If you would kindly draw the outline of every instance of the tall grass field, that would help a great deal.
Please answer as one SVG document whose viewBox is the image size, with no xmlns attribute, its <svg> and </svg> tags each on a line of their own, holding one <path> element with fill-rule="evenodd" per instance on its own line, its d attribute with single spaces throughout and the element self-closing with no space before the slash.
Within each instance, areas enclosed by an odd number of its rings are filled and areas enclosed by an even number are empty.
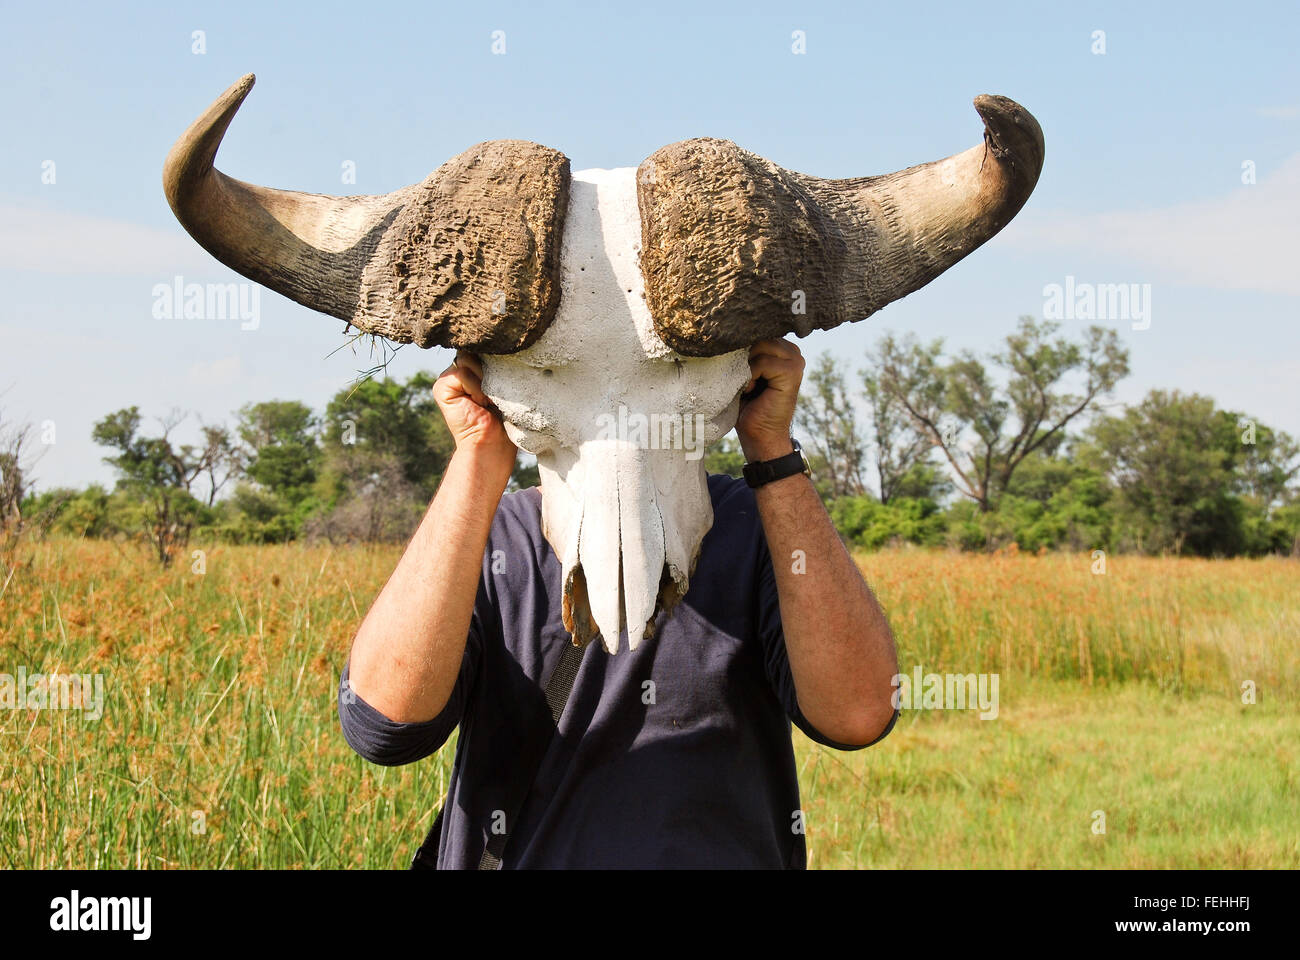
<svg viewBox="0 0 1300 960">
<path fill-rule="evenodd" d="M 998 715 L 984 719 L 974 709 L 907 709 L 888 739 L 866 750 L 840 754 L 794 735 L 811 867 L 1300 867 L 1300 563 L 1281 559 L 1219 561 L 1063 555 L 978 556 L 917 550 L 861 555 L 858 562 L 891 617 L 903 672 L 998 676 Z M 102 674 L 104 704 L 98 720 L 78 710 L 0 708 L 0 864 L 10 868 L 402 868 L 425 833 L 447 782 L 455 740 L 433 758 L 402 768 L 378 768 L 353 755 L 338 730 L 334 692 L 353 632 L 399 556 L 398 548 L 212 547 L 163 571 L 141 550 L 108 542 L 55 540 L 22 546 L 0 589 L 0 673 Z"/>
</svg>

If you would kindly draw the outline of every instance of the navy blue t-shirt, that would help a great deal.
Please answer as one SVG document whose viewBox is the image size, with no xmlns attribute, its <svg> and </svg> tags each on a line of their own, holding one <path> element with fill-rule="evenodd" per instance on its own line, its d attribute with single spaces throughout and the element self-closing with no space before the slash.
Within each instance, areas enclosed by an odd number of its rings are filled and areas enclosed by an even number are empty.
<svg viewBox="0 0 1300 960">
<path fill-rule="evenodd" d="M 493 826 L 527 794 L 502 860 L 503 868 L 614 867 L 805 867 L 806 856 L 790 721 L 816 742 L 846 750 L 814 729 L 799 711 L 783 638 L 775 580 L 753 493 L 743 481 L 712 474 L 707 479 L 715 513 L 686 596 L 673 612 L 659 617 L 654 634 L 629 652 L 624 634 L 618 654 L 608 655 L 597 640 L 585 652 L 556 734 L 542 690 L 569 639 L 561 620 L 561 565 L 540 529 L 540 490 L 533 488 L 502 496 L 491 528 L 460 675 L 442 714 L 423 723 L 395 723 L 348 690 L 346 666 L 341 678 L 339 710 L 343 733 L 354 750 L 371 762 L 393 766 L 422 759 L 440 748 L 459 724 L 460 734 L 444 812 L 438 867 L 476 869 Z"/>
</svg>

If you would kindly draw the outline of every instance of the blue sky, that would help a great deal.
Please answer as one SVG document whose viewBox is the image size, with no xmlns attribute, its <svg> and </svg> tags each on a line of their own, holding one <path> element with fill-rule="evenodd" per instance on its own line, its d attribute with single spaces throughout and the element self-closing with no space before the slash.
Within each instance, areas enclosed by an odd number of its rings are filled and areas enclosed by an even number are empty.
<svg viewBox="0 0 1300 960">
<path fill-rule="evenodd" d="M 1044 128 L 1048 152 L 1043 176 L 1027 207 L 1002 234 L 927 287 L 861 323 L 799 341 L 806 355 L 829 349 L 857 369 L 864 351 L 887 329 L 947 338 L 952 348 L 990 349 L 1026 314 L 1041 316 L 1049 283 L 1150 284 L 1150 327 L 1113 322 L 1132 351 L 1132 373 L 1116 395 L 1127 403 L 1155 386 L 1200 392 L 1300 436 L 1300 69 L 1297 4 L 976 4 L 661 3 L 649 4 L 229 4 L 4 4 L 0 48 L 0 283 L 0 407 L 8 419 L 56 426 L 35 470 L 39 487 L 112 479 L 89 435 L 94 419 L 134 403 L 149 417 L 191 410 L 191 423 L 223 421 L 247 400 L 300 399 L 319 407 L 372 360 L 343 348 L 342 324 L 263 291 L 259 328 L 245 331 L 237 320 L 155 320 L 152 289 L 178 275 L 201 284 L 239 279 L 202 251 L 173 219 L 159 184 L 162 162 L 173 140 L 228 85 L 248 71 L 259 78 L 217 157 L 231 176 L 267 185 L 323 193 L 383 193 L 418 180 L 473 143 L 492 138 L 528 138 L 564 151 L 576 169 L 635 165 L 662 145 L 695 136 L 725 137 L 788 168 L 821 176 L 868 175 L 946 156 L 978 143 L 982 127 L 969 102 L 978 93 L 1003 93 L 1030 108 Z M 451 354 L 406 347 L 390 363 L 392 376 L 446 366 Z M 806 54 L 791 52 L 795 30 L 806 35 Z M 346 162 L 356 165 L 356 185 L 340 181 Z M 491 52 L 496 30 L 505 33 L 505 55 Z M 193 53 L 195 30 L 203 30 L 205 53 Z"/>
</svg>

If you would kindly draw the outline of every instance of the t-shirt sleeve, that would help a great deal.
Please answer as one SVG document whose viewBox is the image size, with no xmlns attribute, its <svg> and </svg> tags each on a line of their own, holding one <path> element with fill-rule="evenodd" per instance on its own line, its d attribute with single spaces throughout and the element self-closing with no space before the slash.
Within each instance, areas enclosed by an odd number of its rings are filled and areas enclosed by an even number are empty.
<svg viewBox="0 0 1300 960">
<path fill-rule="evenodd" d="M 422 722 L 401 722 L 392 720 L 364 700 L 351 688 L 349 678 L 350 663 L 345 666 L 340 678 L 338 697 L 338 711 L 344 738 L 355 752 L 372 763 L 388 766 L 403 765 L 423 759 L 440 749 L 463 718 L 468 700 L 474 685 L 481 656 L 481 619 L 482 588 L 481 584 L 457 679 L 447 703 L 437 716 Z"/>
<path fill-rule="evenodd" d="M 756 584 L 758 630 L 762 643 L 765 666 L 769 682 L 792 723 L 813 741 L 841 751 L 859 750 L 878 742 L 892 730 L 898 718 L 897 708 L 884 730 L 868 744 L 844 744 L 827 737 L 809 722 L 800 709 L 786 647 L 780 613 L 779 598 L 771 555 L 761 534 L 759 538 L 759 559 Z"/>
</svg>

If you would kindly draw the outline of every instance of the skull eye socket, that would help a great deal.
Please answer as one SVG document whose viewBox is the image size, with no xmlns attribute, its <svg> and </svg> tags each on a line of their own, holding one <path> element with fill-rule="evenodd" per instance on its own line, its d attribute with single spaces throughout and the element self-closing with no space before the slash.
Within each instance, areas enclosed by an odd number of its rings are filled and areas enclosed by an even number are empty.
<svg viewBox="0 0 1300 960">
<path fill-rule="evenodd" d="M 554 372 L 551 368 L 544 368 L 542 371 L 542 375 L 549 378 L 553 376 Z"/>
</svg>

